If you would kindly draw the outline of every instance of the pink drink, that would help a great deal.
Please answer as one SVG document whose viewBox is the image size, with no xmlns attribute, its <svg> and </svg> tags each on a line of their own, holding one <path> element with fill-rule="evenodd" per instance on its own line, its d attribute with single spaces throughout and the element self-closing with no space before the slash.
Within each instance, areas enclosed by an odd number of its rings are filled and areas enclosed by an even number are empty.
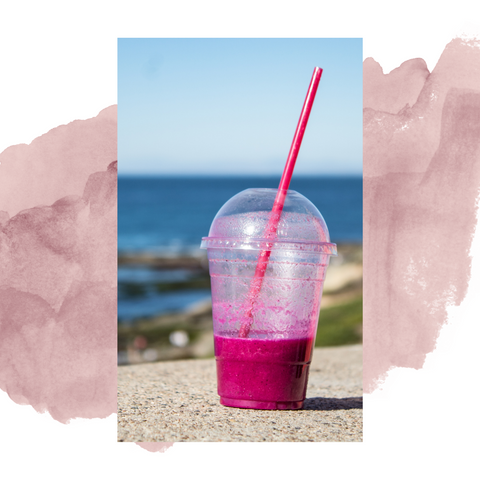
<svg viewBox="0 0 480 480">
<path fill-rule="evenodd" d="M 311 360 L 314 338 L 290 338 L 286 339 L 264 338 L 256 338 L 253 330 L 248 338 L 243 338 L 214 335 L 218 390 L 221 404 L 233 407 L 263 409 L 297 409 L 302 408 L 306 393 L 309 367 Z"/>
<path fill-rule="evenodd" d="M 207 248 L 211 281 L 214 340 L 220 401 L 224 406 L 259 409 L 301 409 L 306 396 L 308 374 L 316 332 L 324 279 L 330 256 L 336 254 L 336 246 L 330 243 L 327 226 L 321 214 L 310 201 L 297 192 L 287 190 L 282 215 L 275 219 L 275 236 L 271 227 L 272 210 L 277 194 L 276 189 L 248 189 L 232 197 L 218 212 L 210 229 L 209 236 L 202 239 L 202 248 Z"/>
</svg>

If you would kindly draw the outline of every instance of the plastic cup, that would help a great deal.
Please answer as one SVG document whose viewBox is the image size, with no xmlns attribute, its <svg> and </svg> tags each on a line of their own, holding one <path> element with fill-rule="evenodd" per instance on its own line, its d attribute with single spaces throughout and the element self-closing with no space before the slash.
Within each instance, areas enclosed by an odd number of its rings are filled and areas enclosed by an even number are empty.
<svg viewBox="0 0 480 480">
<path fill-rule="evenodd" d="M 232 407 L 263 409 L 302 409 L 306 394 L 309 367 L 314 346 L 324 280 L 330 256 L 336 254 L 336 245 L 330 242 L 328 230 L 322 215 L 310 201 L 296 191 L 288 190 L 282 214 L 276 232 L 276 237 L 268 239 L 264 237 L 277 189 L 247 189 L 231 198 L 220 210 L 213 221 L 208 237 L 203 238 L 201 247 L 207 249 L 211 279 L 214 341 L 217 372 L 218 392 L 221 404 Z M 271 251 L 261 288 L 253 305 L 249 294 L 260 253 L 266 250 Z M 238 334 L 248 315 L 251 323 L 248 335 L 243 338 Z"/>
</svg>

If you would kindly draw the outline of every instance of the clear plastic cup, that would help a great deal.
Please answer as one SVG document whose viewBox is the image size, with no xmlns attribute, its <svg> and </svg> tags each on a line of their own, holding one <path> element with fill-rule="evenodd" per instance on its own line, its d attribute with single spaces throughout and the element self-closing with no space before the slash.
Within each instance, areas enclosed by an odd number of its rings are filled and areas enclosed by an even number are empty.
<svg viewBox="0 0 480 480">
<path fill-rule="evenodd" d="M 211 280 L 215 353 L 217 368 L 218 392 L 221 404 L 233 407 L 263 409 L 301 409 L 305 399 L 309 367 L 314 346 L 324 280 L 330 256 L 336 254 L 336 245 L 330 242 L 328 230 L 322 215 L 310 201 L 297 192 L 289 189 L 274 240 L 264 238 L 277 190 L 273 189 L 247 189 L 231 198 L 220 210 L 213 221 L 208 237 L 203 237 L 201 247 L 207 249 Z M 266 250 L 271 251 L 261 288 L 251 305 L 251 287 L 260 253 Z M 247 337 L 238 334 L 246 320 L 251 323 Z"/>
</svg>

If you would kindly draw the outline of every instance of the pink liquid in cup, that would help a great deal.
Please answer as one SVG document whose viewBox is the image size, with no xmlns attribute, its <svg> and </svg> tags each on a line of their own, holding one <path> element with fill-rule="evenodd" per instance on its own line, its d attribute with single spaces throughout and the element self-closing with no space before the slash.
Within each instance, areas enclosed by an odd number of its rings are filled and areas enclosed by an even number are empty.
<svg viewBox="0 0 480 480">
<path fill-rule="evenodd" d="M 214 335 L 215 352 L 217 367 L 217 378 L 218 392 L 221 404 L 232 407 L 260 409 L 297 409 L 302 408 L 306 393 L 308 374 L 314 340 L 313 338 L 293 338 L 285 339 L 255 338 L 255 332 L 251 332 L 249 338 L 239 338 Z"/>
</svg>

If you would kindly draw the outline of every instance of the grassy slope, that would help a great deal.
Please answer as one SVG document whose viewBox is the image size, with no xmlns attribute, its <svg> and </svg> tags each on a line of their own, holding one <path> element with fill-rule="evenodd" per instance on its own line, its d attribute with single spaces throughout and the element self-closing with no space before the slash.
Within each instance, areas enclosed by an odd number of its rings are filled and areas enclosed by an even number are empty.
<svg viewBox="0 0 480 480">
<path fill-rule="evenodd" d="M 362 343 L 362 331 L 363 301 L 361 295 L 349 302 L 322 309 L 320 313 L 315 346 L 334 346 L 358 343 Z"/>
</svg>

